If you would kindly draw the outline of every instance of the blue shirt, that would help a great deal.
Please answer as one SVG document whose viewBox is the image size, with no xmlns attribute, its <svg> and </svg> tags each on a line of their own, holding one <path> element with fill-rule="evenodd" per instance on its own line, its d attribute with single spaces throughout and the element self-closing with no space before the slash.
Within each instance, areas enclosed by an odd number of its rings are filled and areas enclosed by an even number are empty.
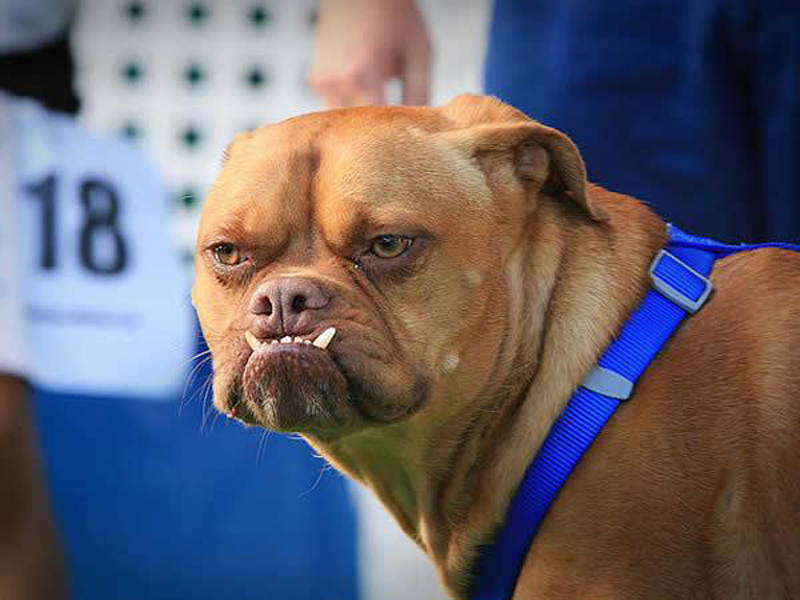
<svg viewBox="0 0 800 600">
<path fill-rule="evenodd" d="M 725 241 L 800 241 L 800 37 L 800 3 L 777 0 L 622 0 L 611 2 L 588 0 L 495 0 L 485 75 L 486 91 L 523 110 L 533 118 L 568 133 L 584 155 L 590 179 L 610 189 L 643 199 L 665 218 L 690 231 Z"/>
</svg>

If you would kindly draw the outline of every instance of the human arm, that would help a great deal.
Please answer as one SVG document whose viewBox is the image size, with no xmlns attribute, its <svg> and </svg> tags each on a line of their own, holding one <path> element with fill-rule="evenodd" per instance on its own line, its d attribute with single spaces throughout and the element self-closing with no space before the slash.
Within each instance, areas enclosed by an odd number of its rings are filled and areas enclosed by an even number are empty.
<svg viewBox="0 0 800 600">
<path fill-rule="evenodd" d="M 63 572 L 60 549 L 45 491 L 30 406 L 28 387 L 20 378 L 0 374 L 0 597 L 9 600 L 53 600 L 64 597 Z"/>
</svg>

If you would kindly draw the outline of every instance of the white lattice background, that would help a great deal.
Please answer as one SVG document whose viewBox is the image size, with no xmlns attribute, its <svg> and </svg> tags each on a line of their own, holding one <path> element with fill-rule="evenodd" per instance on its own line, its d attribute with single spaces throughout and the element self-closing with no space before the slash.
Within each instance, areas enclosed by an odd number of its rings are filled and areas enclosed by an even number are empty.
<svg viewBox="0 0 800 600">
<path fill-rule="evenodd" d="M 172 191 L 176 237 L 188 263 L 191 256 L 200 201 L 217 172 L 222 151 L 235 132 L 321 107 L 305 83 L 305 71 L 309 61 L 316 2 L 312 0 L 149 0 L 81 0 L 73 43 L 78 66 L 78 85 L 83 104 L 81 119 L 90 129 L 126 137 L 141 145 L 164 175 Z M 364 597 L 371 599 L 443 598 L 430 565 L 372 498 L 358 491 Z M 459 92 L 480 90 L 480 75 L 487 24 L 488 0 L 426 0 L 419 3 L 427 21 L 436 53 L 431 101 L 440 104 Z"/>
<path fill-rule="evenodd" d="M 188 255 L 193 244 L 194 228 L 200 199 L 216 174 L 222 150 L 237 131 L 321 108 L 304 81 L 311 52 L 312 31 L 317 3 L 313 0 L 256 1 L 250 0 L 82 0 L 73 43 L 78 63 L 78 86 L 83 102 L 81 117 L 91 129 L 123 135 L 141 143 L 164 174 L 174 193 L 177 240 Z M 437 52 L 433 83 L 432 102 L 443 102 L 459 92 L 480 90 L 480 70 L 486 27 L 486 0 L 430 0 L 421 3 Z"/>
</svg>

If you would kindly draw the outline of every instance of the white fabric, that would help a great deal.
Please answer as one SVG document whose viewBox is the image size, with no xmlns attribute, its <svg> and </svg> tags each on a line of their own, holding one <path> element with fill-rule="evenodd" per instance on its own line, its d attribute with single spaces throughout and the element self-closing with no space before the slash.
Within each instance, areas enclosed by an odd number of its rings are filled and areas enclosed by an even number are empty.
<svg viewBox="0 0 800 600">
<path fill-rule="evenodd" d="M 0 0 L 0 54 L 27 51 L 52 41 L 66 29 L 75 11 L 75 0 Z"/>
<path fill-rule="evenodd" d="M 161 179 L 136 149 L 124 142 L 90 135 L 68 117 L 45 110 L 36 103 L 0 94 L 0 138 L 11 144 L 13 173 L 2 178 L 6 183 L 0 195 L 2 222 L 0 229 L 0 316 L 0 370 L 20 373 L 38 385 L 58 391 L 168 399 L 181 389 L 193 340 L 188 276 L 184 275 L 172 242 L 167 195 Z M 124 268 L 114 273 L 97 272 L 110 269 L 121 255 L 114 241 L 118 234 L 124 247 Z M 49 233 L 44 224 L 46 198 L 50 205 L 54 227 Z M 110 215 L 111 193 L 116 197 L 118 215 Z M 47 238 L 51 241 L 51 258 L 45 260 Z M 45 181 L 53 182 L 48 193 L 42 192 Z M 10 170 L 6 159 L 3 168 Z"/>
<path fill-rule="evenodd" d="M 12 140 L 10 136 L 12 118 L 10 109 L 0 95 L 0 368 L 8 374 L 23 375 L 29 371 L 29 352 L 24 334 L 19 249 L 20 244 L 16 219 L 15 193 L 15 166 Z"/>
</svg>

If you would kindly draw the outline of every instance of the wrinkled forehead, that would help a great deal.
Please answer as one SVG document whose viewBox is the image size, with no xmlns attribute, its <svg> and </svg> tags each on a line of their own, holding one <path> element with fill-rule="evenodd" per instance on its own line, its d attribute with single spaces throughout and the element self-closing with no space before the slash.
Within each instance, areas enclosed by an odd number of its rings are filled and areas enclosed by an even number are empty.
<svg viewBox="0 0 800 600">
<path fill-rule="evenodd" d="M 298 228 L 314 223 L 335 238 L 358 226 L 402 225 L 405 221 L 439 223 L 455 209 L 470 211 L 464 200 L 476 197 L 475 186 L 484 186 L 480 172 L 428 123 L 421 126 L 411 120 L 387 119 L 334 120 L 312 119 L 307 123 L 300 118 L 239 136 L 232 146 L 227 161 L 210 194 L 204 210 L 203 222 L 234 222 L 245 229 L 260 229 L 264 226 Z"/>
</svg>

